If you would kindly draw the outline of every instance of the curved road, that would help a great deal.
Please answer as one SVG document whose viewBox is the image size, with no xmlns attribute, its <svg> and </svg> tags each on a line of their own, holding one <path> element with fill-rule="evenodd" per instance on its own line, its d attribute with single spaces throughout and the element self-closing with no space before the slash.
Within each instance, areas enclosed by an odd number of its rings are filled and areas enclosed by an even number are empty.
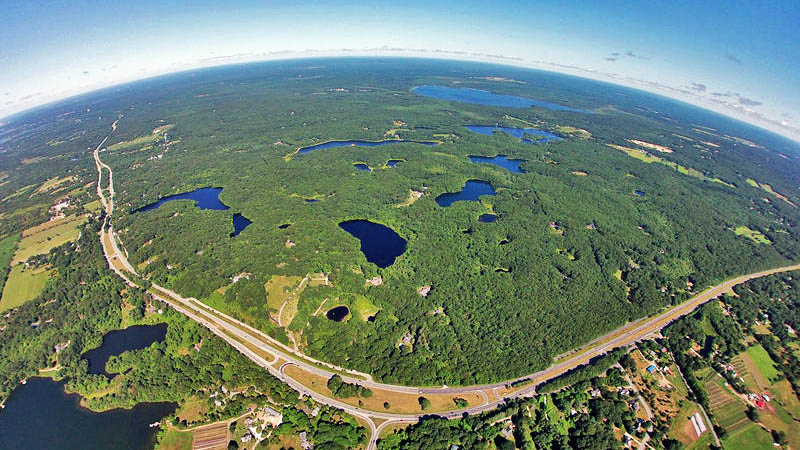
<svg viewBox="0 0 800 450">
<path fill-rule="evenodd" d="M 320 402 L 343 410 L 359 418 L 370 428 L 371 435 L 368 449 L 374 449 L 381 430 L 392 424 L 417 422 L 419 418 L 430 414 L 406 414 L 367 410 L 319 393 L 284 372 L 287 366 L 294 366 L 307 373 L 328 378 L 338 373 L 345 382 L 354 383 L 373 389 L 406 394 L 478 394 L 483 400 L 482 404 L 436 414 L 441 417 L 453 418 L 468 414 L 475 414 L 493 409 L 510 399 L 533 395 L 538 384 L 554 378 L 613 349 L 633 344 L 658 332 L 669 323 L 689 313 L 702 304 L 729 290 L 734 286 L 755 278 L 786 271 L 800 270 L 800 263 L 740 276 L 708 289 L 689 300 L 656 316 L 626 325 L 563 357 L 561 361 L 544 370 L 511 380 L 487 385 L 451 387 L 414 387 L 375 382 L 369 374 L 343 368 L 311 358 L 279 342 L 260 331 L 192 298 L 186 298 L 166 288 L 153 284 L 147 292 L 204 326 L 283 382 L 299 392 Z M 110 221 L 114 208 L 113 172 L 109 166 L 100 160 L 99 151 L 116 128 L 118 120 L 112 124 L 112 129 L 93 152 L 98 174 L 97 192 L 106 215 L 100 238 L 109 267 L 130 285 L 140 287 L 133 279 L 136 272 L 118 243 Z M 497 392 L 518 382 L 525 386 L 504 395 Z M 108 171 L 108 199 L 102 187 L 103 169 Z"/>
</svg>

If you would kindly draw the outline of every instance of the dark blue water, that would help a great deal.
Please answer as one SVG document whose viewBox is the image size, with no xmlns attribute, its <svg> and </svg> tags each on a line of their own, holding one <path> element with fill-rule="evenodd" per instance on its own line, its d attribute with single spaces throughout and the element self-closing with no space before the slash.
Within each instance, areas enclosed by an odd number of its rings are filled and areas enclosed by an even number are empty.
<svg viewBox="0 0 800 450">
<path fill-rule="evenodd" d="M 514 173 L 524 173 L 519 166 L 526 160 L 518 159 L 508 159 L 506 155 L 498 155 L 494 157 L 476 156 L 470 155 L 469 157 L 472 163 L 482 163 L 493 164 L 508 170 Z"/>
<path fill-rule="evenodd" d="M 423 96 L 436 98 L 442 100 L 493 106 L 520 108 L 527 108 L 533 106 L 546 108 L 550 110 L 589 113 L 589 111 L 566 106 L 555 103 L 511 95 L 497 94 L 483 90 L 467 88 L 453 88 L 444 86 L 432 85 L 422 85 L 411 89 L 415 93 Z"/>
<path fill-rule="evenodd" d="M 248 226 L 253 222 L 239 213 L 235 213 L 233 216 L 233 221 L 234 231 L 231 235 L 232 238 L 238 235 Z"/>
<path fill-rule="evenodd" d="M 562 138 L 554 134 L 533 128 L 517 128 L 496 126 L 484 125 L 467 125 L 466 127 L 471 131 L 490 136 L 497 132 L 503 132 L 519 139 L 523 142 L 531 144 L 541 143 L 561 140 Z M 538 136 L 538 139 L 530 139 L 525 137 L 526 133 L 528 135 Z"/>
<path fill-rule="evenodd" d="M 372 172 L 371 168 L 366 164 L 360 163 L 356 163 L 355 165 L 354 163 L 354 168 L 360 171 Z"/>
<path fill-rule="evenodd" d="M 644 191 L 638 190 L 634 190 L 634 194 L 637 196 L 638 196 L 642 197 L 646 195 Z"/>
<path fill-rule="evenodd" d="M 484 214 L 480 216 L 479 216 L 478 220 L 481 222 L 486 223 L 493 223 L 497 221 L 499 217 L 495 214 Z"/>
<path fill-rule="evenodd" d="M 435 199 L 439 206 L 448 207 L 458 201 L 477 201 L 480 196 L 485 195 L 494 195 L 496 194 L 490 183 L 480 180 L 468 180 L 461 191 L 453 193 L 445 193 L 440 195 Z"/>
<path fill-rule="evenodd" d="M 88 371 L 92 374 L 103 374 L 110 377 L 110 374 L 105 371 L 105 365 L 111 355 L 119 355 L 125 351 L 141 349 L 149 347 L 153 342 L 160 342 L 164 340 L 167 332 L 167 323 L 152 325 L 136 325 L 120 330 L 115 330 L 108 333 L 103 337 L 103 342 L 101 346 L 86 352 L 83 357 L 88 360 L 89 366 Z"/>
<path fill-rule="evenodd" d="M 171 201 L 180 200 L 194 200 L 195 206 L 202 210 L 228 210 L 229 208 L 220 201 L 219 196 L 223 188 L 215 187 L 207 187 L 184 193 L 177 194 L 164 197 L 155 202 L 133 211 L 134 213 L 145 212 L 158 209 L 164 204 Z M 241 233 L 244 229 L 253 222 L 238 213 L 237 212 L 233 217 L 234 232 L 229 236 L 234 237 Z"/>
<path fill-rule="evenodd" d="M 403 143 L 415 143 L 430 146 L 434 146 L 439 144 L 438 142 L 428 141 L 396 140 L 373 141 L 355 140 L 346 140 L 344 141 L 331 141 L 311 146 L 300 148 L 297 152 L 298 155 L 303 155 L 313 151 L 330 148 L 341 147 L 347 147 L 351 146 L 358 147 L 374 147 L 392 144 Z"/>
<path fill-rule="evenodd" d="M 143 403 L 129 410 L 117 409 L 97 414 L 79 406 L 79 395 L 64 393 L 63 384 L 46 378 L 32 378 L 23 386 L 18 387 L 11 395 L 4 410 L 0 410 L 0 448 L 5 450 L 54 449 L 85 449 L 138 450 L 154 447 L 157 428 L 150 428 L 149 424 L 159 421 L 177 408 L 174 403 Z"/>
<path fill-rule="evenodd" d="M 329 320 L 334 320 L 332 321 L 340 322 L 344 320 L 350 312 L 348 307 L 344 306 L 337 306 L 327 311 L 326 316 Z"/>
<path fill-rule="evenodd" d="M 339 226 L 352 235 L 361 241 L 361 250 L 368 261 L 375 264 L 379 267 L 384 268 L 393 264 L 396 258 L 404 253 L 406 249 L 406 240 L 401 237 L 392 229 L 384 225 L 364 220 L 351 220 L 340 223 Z"/>
<path fill-rule="evenodd" d="M 305 202 L 308 203 L 315 203 L 320 201 L 317 199 L 305 199 Z"/>
<path fill-rule="evenodd" d="M 134 211 L 135 212 L 145 212 L 157 209 L 167 202 L 178 200 L 195 200 L 195 206 L 203 210 L 225 210 L 230 209 L 219 200 L 219 195 L 222 191 L 222 188 L 214 187 L 207 187 L 184 193 L 172 195 L 159 199 L 158 201 L 147 205 Z"/>
<path fill-rule="evenodd" d="M 393 159 L 388 161 L 387 162 L 385 166 L 389 168 L 393 168 L 397 166 L 398 163 L 405 162 L 402 160 Z"/>
</svg>

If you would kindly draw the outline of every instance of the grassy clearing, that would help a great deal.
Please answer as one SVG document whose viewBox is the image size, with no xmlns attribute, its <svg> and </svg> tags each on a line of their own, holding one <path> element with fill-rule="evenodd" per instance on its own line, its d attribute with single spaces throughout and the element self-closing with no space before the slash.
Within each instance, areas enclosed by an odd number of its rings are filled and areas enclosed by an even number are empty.
<svg viewBox="0 0 800 450">
<path fill-rule="evenodd" d="M 208 410 L 207 404 L 205 399 L 197 397 L 192 397 L 186 401 L 176 413 L 176 417 L 180 420 L 186 421 L 188 424 L 197 420 Z"/>
<path fill-rule="evenodd" d="M 24 194 L 30 189 L 36 186 L 34 185 L 36 184 L 32 184 L 19 188 L 18 190 L 2 199 L 2 202 L 5 202 L 18 196 L 20 196 Z"/>
<path fill-rule="evenodd" d="M 769 433 L 756 424 L 748 421 L 746 426 L 743 427 L 735 433 L 731 433 L 729 437 L 722 442 L 723 447 L 727 450 L 741 450 L 764 449 L 774 448 L 772 439 Z"/>
<path fill-rule="evenodd" d="M 395 206 L 400 207 L 404 207 L 412 205 L 414 203 L 424 195 L 424 193 L 419 191 L 410 190 L 409 196 L 407 200 Z"/>
<path fill-rule="evenodd" d="M 171 124 L 155 128 L 151 134 L 139 137 L 126 141 L 118 142 L 107 147 L 107 151 L 111 151 L 128 148 L 136 146 L 143 146 L 151 144 L 159 139 L 163 137 L 164 133 L 173 127 Z"/>
<path fill-rule="evenodd" d="M 11 309 L 35 298 L 44 288 L 50 273 L 46 268 L 41 268 L 33 270 L 24 270 L 24 265 L 19 264 L 13 267 L 10 272 L 8 279 L 3 289 L 0 301 L 0 311 Z"/>
<path fill-rule="evenodd" d="M 772 394 L 772 400 L 769 405 L 769 411 L 762 412 L 761 417 L 762 423 L 768 428 L 786 432 L 791 448 L 800 448 L 800 431 L 795 418 L 800 417 L 800 401 L 793 390 L 790 383 L 786 380 L 782 380 L 770 386 L 769 390 Z"/>
<path fill-rule="evenodd" d="M 299 436 L 296 435 L 284 434 L 275 442 L 266 446 L 266 449 L 271 450 L 297 449 L 302 448 L 300 441 Z"/>
<path fill-rule="evenodd" d="M 76 218 L 46 229 L 41 230 L 28 235 L 28 229 L 23 233 L 23 237 L 19 244 L 13 259 L 14 263 L 25 261 L 32 256 L 47 253 L 53 248 L 76 239 L 80 235 L 80 230 L 76 227 L 83 224 L 87 219 L 84 215 Z"/>
<path fill-rule="evenodd" d="M 589 131 L 571 126 L 562 125 L 556 127 L 556 132 L 563 134 L 574 135 L 582 139 L 588 139 L 592 137 L 592 135 Z"/>
<path fill-rule="evenodd" d="M 759 231 L 750 229 L 745 226 L 739 226 L 734 230 L 735 234 L 739 236 L 743 236 L 757 243 L 771 245 L 771 241 Z"/>
<path fill-rule="evenodd" d="M 84 206 L 85 209 L 92 212 L 96 212 L 100 210 L 102 206 L 99 200 L 93 200 L 93 201 L 86 203 Z"/>
<path fill-rule="evenodd" d="M 606 144 L 610 147 L 621 151 L 632 157 L 637 159 L 645 163 L 656 163 L 664 165 L 673 169 L 680 173 L 700 180 L 722 184 L 732 188 L 736 187 L 732 184 L 728 183 L 716 177 L 712 178 L 695 169 L 683 166 L 679 164 L 651 154 L 643 150 L 611 144 Z"/>
<path fill-rule="evenodd" d="M 769 184 L 761 183 L 748 177 L 745 181 L 747 184 L 755 188 L 761 189 L 766 192 L 775 197 L 782 200 L 791 205 L 796 207 L 796 205 L 792 202 L 785 196 L 775 191 Z"/>
<path fill-rule="evenodd" d="M 36 191 L 38 193 L 42 193 L 51 190 L 60 186 L 65 183 L 74 181 L 77 178 L 74 176 L 68 176 L 66 177 L 56 177 L 49 179 L 42 184 Z"/>
<path fill-rule="evenodd" d="M 155 450 L 192 450 L 192 432 L 183 432 L 171 427 L 165 431 L 165 432 L 159 444 L 155 448 Z"/>
<path fill-rule="evenodd" d="M 273 308 L 277 311 L 281 306 L 289 297 L 294 289 L 302 279 L 298 276 L 291 276 L 273 275 L 271 279 L 265 284 L 265 289 L 267 296 L 267 303 L 269 308 Z"/>
<path fill-rule="evenodd" d="M 17 243 L 20 238 L 20 233 L 15 233 L 15 234 L 8 236 L 0 241 L 0 268 L 8 267 L 11 262 Z"/>
<path fill-rule="evenodd" d="M 83 216 L 70 216 L 62 218 L 48 221 L 24 230 L 21 234 L 21 238 L 26 238 L 38 233 L 42 232 L 67 223 L 76 222 L 84 218 L 82 217 Z"/>
<path fill-rule="evenodd" d="M 360 295 L 356 296 L 356 297 L 352 307 L 363 321 L 367 321 L 368 318 L 378 312 L 380 309 L 371 302 L 367 297 Z"/>
<path fill-rule="evenodd" d="M 779 371 L 775 368 L 775 364 L 766 351 L 760 344 L 758 344 L 748 348 L 745 352 L 746 356 L 751 358 L 761 375 L 769 382 L 779 376 Z"/>
</svg>

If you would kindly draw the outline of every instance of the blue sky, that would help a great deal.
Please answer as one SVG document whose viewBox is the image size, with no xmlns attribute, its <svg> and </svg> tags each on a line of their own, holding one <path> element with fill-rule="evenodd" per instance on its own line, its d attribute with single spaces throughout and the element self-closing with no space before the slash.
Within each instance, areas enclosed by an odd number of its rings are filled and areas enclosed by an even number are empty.
<svg viewBox="0 0 800 450">
<path fill-rule="evenodd" d="M 0 0 L 0 117 L 47 102 L 97 88 L 167 72 L 232 62 L 319 55 L 409 55 L 497 61 L 575 74 L 632 86 L 690 101 L 800 140 L 800 2 L 660 1 L 515 2 L 459 1 L 332 2 L 208 1 L 90 1 L 80 0 L 48 2 Z"/>
</svg>

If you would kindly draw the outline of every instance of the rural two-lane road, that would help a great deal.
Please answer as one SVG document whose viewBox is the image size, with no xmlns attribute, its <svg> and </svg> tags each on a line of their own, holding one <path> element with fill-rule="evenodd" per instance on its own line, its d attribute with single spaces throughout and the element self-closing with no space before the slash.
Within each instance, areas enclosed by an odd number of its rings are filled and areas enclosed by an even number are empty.
<svg viewBox="0 0 800 450">
<path fill-rule="evenodd" d="M 431 413 L 396 413 L 363 409 L 320 393 L 285 372 L 290 365 L 308 374 L 329 378 L 335 374 L 340 375 L 345 381 L 362 385 L 371 389 L 400 394 L 429 395 L 478 394 L 483 400 L 482 404 L 435 414 L 442 417 L 451 418 L 484 412 L 495 408 L 509 399 L 533 395 L 537 385 L 554 378 L 613 349 L 630 345 L 656 333 L 672 321 L 689 313 L 702 304 L 729 290 L 734 286 L 755 278 L 781 272 L 800 270 L 800 263 L 740 276 L 708 289 L 689 300 L 656 316 L 628 324 L 563 357 L 559 362 L 544 370 L 511 380 L 487 385 L 454 387 L 417 387 L 386 384 L 373 381 L 370 375 L 343 368 L 311 358 L 281 343 L 261 332 L 195 299 L 183 297 L 169 289 L 153 284 L 147 289 L 149 293 L 210 330 L 246 356 L 297 391 L 320 402 L 343 410 L 361 419 L 370 429 L 371 434 L 368 449 L 374 449 L 381 429 L 393 423 L 412 423 Z M 104 253 L 110 268 L 129 284 L 141 288 L 136 282 L 136 272 L 117 242 L 111 223 L 114 206 L 113 172 L 109 166 L 100 160 L 99 151 L 116 128 L 119 119 L 112 124 L 112 130 L 95 149 L 93 153 L 98 173 L 97 193 L 106 214 L 100 237 Z M 519 381 L 523 387 L 500 396 L 497 391 Z M 102 187 L 103 170 L 108 172 L 107 198 Z"/>
</svg>

